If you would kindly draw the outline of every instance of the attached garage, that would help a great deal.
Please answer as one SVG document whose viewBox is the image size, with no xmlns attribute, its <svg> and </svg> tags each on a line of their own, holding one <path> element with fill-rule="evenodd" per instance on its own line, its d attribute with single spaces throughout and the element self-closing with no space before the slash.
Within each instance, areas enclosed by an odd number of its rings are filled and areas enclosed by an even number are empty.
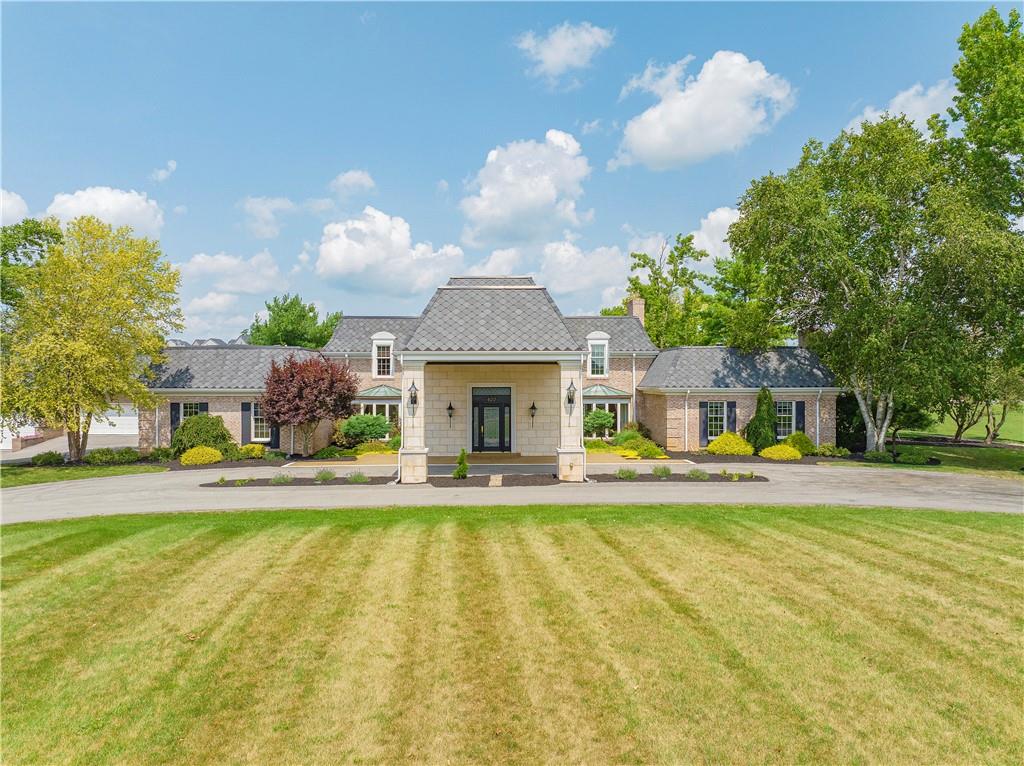
<svg viewBox="0 0 1024 766">
<path fill-rule="evenodd" d="M 137 411 L 134 407 L 124 406 L 120 412 L 114 409 L 108 410 L 105 415 L 109 422 L 102 420 L 94 420 L 90 428 L 90 434 L 97 435 L 139 435 L 139 420 Z"/>
</svg>

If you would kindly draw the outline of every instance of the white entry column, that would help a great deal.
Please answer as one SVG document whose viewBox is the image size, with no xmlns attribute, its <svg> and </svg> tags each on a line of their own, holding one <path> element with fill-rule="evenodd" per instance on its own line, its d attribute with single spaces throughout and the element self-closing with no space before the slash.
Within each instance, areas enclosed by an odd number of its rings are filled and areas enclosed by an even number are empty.
<svg viewBox="0 0 1024 766">
<path fill-rule="evenodd" d="M 581 482 L 585 480 L 586 472 L 586 455 L 583 442 L 582 362 L 577 360 L 559 362 L 560 370 L 560 415 L 559 444 L 556 450 L 558 478 L 563 481 Z M 569 401 L 570 387 L 573 392 L 573 402 Z"/>
<path fill-rule="evenodd" d="M 425 362 L 410 362 L 403 363 L 402 380 L 402 445 L 399 452 L 400 483 L 425 483 L 427 479 L 427 462 L 428 448 L 425 443 Z M 416 404 L 410 402 L 411 390 L 414 386 L 416 391 Z"/>
</svg>

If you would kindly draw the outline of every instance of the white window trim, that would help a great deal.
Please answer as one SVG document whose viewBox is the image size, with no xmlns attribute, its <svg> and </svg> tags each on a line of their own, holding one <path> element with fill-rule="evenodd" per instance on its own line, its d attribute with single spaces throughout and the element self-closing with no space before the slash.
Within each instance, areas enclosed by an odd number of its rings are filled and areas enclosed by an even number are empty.
<svg viewBox="0 0 1024 766">
<path fill-rule="evenodd" d="M 250 440 L 254 443 L 269 443 L 272 439 L 271 427 L 264 416 L 259 415 L 260 419 L 265 420 L 268 434 L 266 438 L 258 438 L 255 436 L 256 432 L 256 423 L 258 403 L 253 402 L 250 411 Z"/>
<path fill-rule="evenodd" d="M 707 416 L 706 431 L 708 444 L 722 434 L 728 432 L 728 403 L 724 400 L 711 400 L 707 402 L 708 408 L 706 418 Z M 718 434 L 712 436 L 711 431 L 711 417 L 710 406 L 713 404 L 722 404 L 722 431 Z"/>
<path fill-rule="evenodd" d="M 181 405 L 181 420 L 194 415 L 202 414 L 201 406 L 201 402 L 182 402 Z M 193 415 L 185 415 L 185 407 L 194 407 L 197 409 Z"/>
<path fill-rule="evenodd" d="M 777 440 L 780 441 L 796 431 L 796 401 L 792 400 L 775 400 L 776 410 L 776 414 L 777 422 L 775 435 Z M 790 404 L 790 412 L 788 416 L 789 424 L 789 432 L 780 437 L 780 431 L 779 424 L 782 417 L 778 412 L 778 404 Z"/>
<path fill-rule="evenodd" d="M 587 364 L 586 373 L 588 378 L 599 379 L 605 379 L 609 378 L 610 366 L 609 342 L 610 338 L 609 334 L 601 331 L 595 331 L 587 334 L 588 350 Z M 596 346 L 603 346 L 604 374 L 593 374 L 593 351 Z"/>
<path fill-rule="evenodd" d="M 633 414 L 630 400 L 621 398 L 593 399 L 587 397 L 584 401 L 584 416 L 586 413 L 588 404 L 594 408 L 608 409 L 615 405 L 616 428 L 604 435 L 596 435 L 592 438 L 607 438 L 617 430 L 621 430 L 625 424 L 630 421 L 629 416 Z M 621 418 L 621 409 L 624 405 L 627 410 L 627 419 Z"/>
<path fill-rule="evenodd" d="M 387 332 L 379 332 L 372 335 L 371 364 L 371 379 L 394 379 L 396 375 L 395 370 L 395 363 L 394 346 L 395 336 Z M 388 358 L 389 360 L 389 374 L 385 375 L 378 374 L 378 349 L 386 346 L 389 350 Z"/>
</svg>

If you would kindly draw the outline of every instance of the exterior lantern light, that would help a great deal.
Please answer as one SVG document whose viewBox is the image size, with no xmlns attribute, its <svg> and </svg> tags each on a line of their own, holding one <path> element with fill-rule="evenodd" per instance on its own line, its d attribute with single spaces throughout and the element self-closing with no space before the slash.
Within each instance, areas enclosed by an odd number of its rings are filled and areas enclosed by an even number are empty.
<svg viewBox="0 0 1024 766">
<path fill-rule="evenodd" d="M 455 410 L 452 403 L 450 401 L 446 409 L 449 420 L 449 427 L 451 428 L 452 419 Z"/>
<path fill-rule="evenodd" d="M 535 403 L 534 401 L 529 409 L 529 411 L 531 419 L 535 418 L 537 412 L 537 408 Z"/>
<path fill-rule="evenodd" d="M 408 390 L 408 401 L 409 405 L 413 407 L 417 405 L 417 396 L 418 392 L 414 380 L 410 386 Z"/>
<path fill-rule="evenodd" d="M 576 389 L 573 381 L 571 380 L 566 392 L 567 394 L 566 400 L 569 405 L 573 405 L 575 402 L 575 397 Z"/>
</svg>

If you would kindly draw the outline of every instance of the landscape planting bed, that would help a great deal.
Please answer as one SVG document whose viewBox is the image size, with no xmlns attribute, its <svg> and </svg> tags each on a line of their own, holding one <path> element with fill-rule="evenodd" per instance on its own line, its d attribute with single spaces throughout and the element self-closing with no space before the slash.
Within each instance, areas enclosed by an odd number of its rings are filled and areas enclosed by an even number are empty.
<svg viewBox="0 0 1024 766">
<path fill-rule="evenodd" d="M 590 481 L 603 482 L 634 483 L 640 482 L 649 483 L 699 483 L 722 482 L 730 483 L 741 482 L 767 482 L 769 478 L 756 475 L 752 477 L 741 475 L 736 479 L 715 473 L 710 474 L 707 478 L 700 479 L 688 477 L 685 473 L 673 474 L 665 478 L 661 478 L 649 473 L 638 473 L 637 477 L 630 479 L 622 479 L 613 474 L 588 474 Z"/>
<path fill-rule="evenodd" d="M 310 477 L 294 477 L 291 482 L 274 484 L 270 478 L 236 479 L 228 479 L 225 483 L 215 482 L 210 482 L 199 485 L 203 487 L 230 488 L 259 487 L 273 487 L 284 488 L 300 486 L 346 486 L 355 487 L 373 485 L 382 485 L 390 483 L 395 480 L 393 476 L 373 476 L 362 482 L 350 482 L 344 477 L 338 477 L 329 481 L 319 482 Z M 241 485 L 236 484 L 237 480 L 246 482 Z"/>
<path fill-rule="evenodd" d="M 285 459 L 278 459 L 270 460 L 253 458 L 253 459 L 230 461 L 223 461 L 216 463 L 200 465 L 183 465 L 177 461 L 155 464 L 165 466 L 172 471 L 207 469 L 246 468 L 273 467 L 278 467 L 292 461 Z"/>
</svg>

